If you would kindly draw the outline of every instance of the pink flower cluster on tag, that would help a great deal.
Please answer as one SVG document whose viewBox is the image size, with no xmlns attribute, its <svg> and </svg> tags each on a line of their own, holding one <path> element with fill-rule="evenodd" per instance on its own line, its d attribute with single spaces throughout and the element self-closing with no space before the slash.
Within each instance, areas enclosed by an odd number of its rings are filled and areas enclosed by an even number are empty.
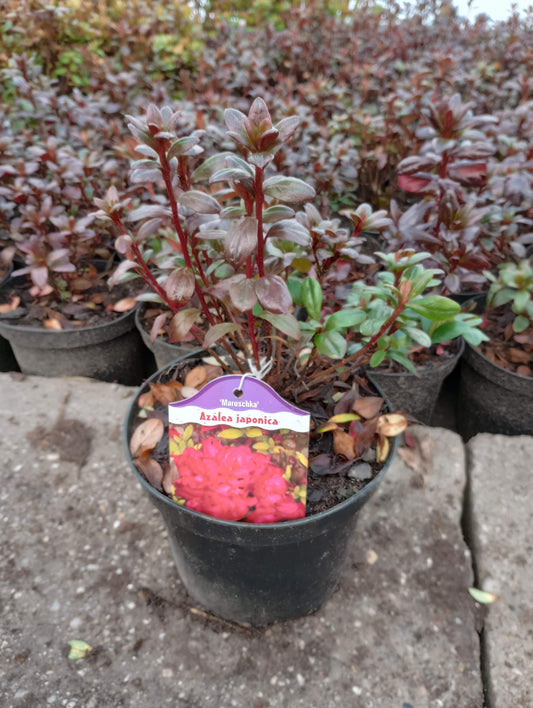
<svg viewBox="0 0 533 708">
<path fill-rule="evenodd" d="M 305 504 L 295 499 L 297 485 L 294 481 L 288 482 L 284 477 L 284 469 L 272 463 L 269 456 L 253 451 L 247 444 L 225 445 L 213 437 L 205 437 L 199 448 L 190 447 L 172 458 L 179 474 L 172 482 L 173 495 L 176 501 L 185 500 L 184 505 L 189 509 L 224 520 L 266 523 L 303 518 L 305 514 Z M 302 481 L 305 486 L 305 476 Z"/>
</svg>

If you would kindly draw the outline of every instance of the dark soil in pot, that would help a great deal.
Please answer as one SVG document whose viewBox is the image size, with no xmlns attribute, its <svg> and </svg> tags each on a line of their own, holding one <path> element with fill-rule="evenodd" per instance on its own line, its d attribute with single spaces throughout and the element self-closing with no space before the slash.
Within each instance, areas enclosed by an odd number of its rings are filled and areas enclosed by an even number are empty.
<svg viewBox="0 0 533 708">
<path fill-rule="evenodd" d="M 312 514 L 313 501 L 309 503 L 307 517 L 298 520 L 271 524 L 253 524 L 221 520 L 197 513 L 177 504 L 150 484 L 134 465 L 129 450 L 129 443 L 138 409 L 138 396 L 148 390 L 148 383 L 138 393 L 129 410 L 124 430 L 127 455 L 134 474 L 162 516 L 166 526 L 174 559 L 181 578 L 190 595 L 210 612 L 227 620 L 259 626 L 308 614 L 319 608 L 335 589 L 347 554 L 348 543 L 353 534 L 359 511 L 373 493 L 389 466 L 396 452 L 397 440 L 391 444 L 391 452 L 385 465 L 374 466 L 371 480 L 352 490 L 349 496 L 343 491 L 344 499 L 327 510 Z M 150 383 L 165 381 L 175 375 L 175 371 L 160 371 L 151 378 Z M 319 480 L 315 489 L 311 472 L 308 484 L 308 498 L 321 489 Z M 161 450 L 169 444 L 161 441 Z M 316 475 L 322 477 L 335 475 Z"/>
<path fill-rule="evenodd" d="M 12 309 L 0 315 L 0 332 L 9 342 L 22 373 L 46 376 L 85 376 L 107 381 L 114 381 L 127 385 L 136 385 L 144 379 L 147 367 L 146 358 L 148 354 L 135 327 L 134 310 L 115 311 L 115 304 L 129 296 L 129 290 L 118 289 L 110 294 L 106 285 L 98 286 L 83 294 L 83 301 L 76 302 L 74 298 L 60 302 L 42 297 L 37 303 L 31 295 L 25 279 L 15 278 L 0 291 L 0 302 L 15 305 Z M 95 307 L 87 306 L 88 301 Z M 129 308 L 132 303 L 125 303 Z"/>
<path fill-rule="evenodd" d="M 153 354 L 155 361 L 155 366 L 150 373 L 162 368 L 170 364 L 177 359 L 190 353 L 195 350 L 198 350 L 198 344 L 194 341 L 189 344 L 171 344 L 166 334 L 161 334 L 152 342 L 150 336 L 150 332 L 155 318 L 160 311 L 154 308 L 150 308 L 146 304 L 142 304 L 135 314 L 135 323 L 145 345 Z"/>
<path fill-rule="evenodd" d="M 398 409 L 407 413 L 421 423 L 429 424 L 434 410 L 444 381 L 453 371 L 457 365 L 463 350 L 464 342 L 460 339 L 452 342 L 448 347 L 437 353 L 437 346 L 424 353 L 424 358 L 419 358 L 415 365 L 417 369 L 417 376 L 403 369 L 399 370 L 368 369 L 367 374 L 370 379 L 381 388 L 394 409 Z"/>
</svg>

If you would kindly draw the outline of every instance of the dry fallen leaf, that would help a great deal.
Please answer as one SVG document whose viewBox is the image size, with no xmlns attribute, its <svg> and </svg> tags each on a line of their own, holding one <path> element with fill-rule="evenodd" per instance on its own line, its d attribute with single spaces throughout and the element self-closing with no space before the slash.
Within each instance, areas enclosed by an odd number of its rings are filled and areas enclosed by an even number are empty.
<svg viewBox="0 0 533 708">
<path fill-rule="evenodd" d="M 116 312 L 126 312 L 131 310 L 136 307 L 137 301 L 132 297 L 128 297 L 120 300 L 114 304 L 113 309 Z"/>
<path fill-rule="evenodd" d="M 394 437 L 402 433 L 407 428 L 408 422 L 406 417 L 400 413 L 391 413 L 380 416 L 377 423 L 377 430 L 379 434 L 389 437 Z"/>
<path fill-rule="evenodd" d="M 164 432 L 164 425 L 162 421 L 156 418 L 150 418 L 135 429 L 130 441 L 130 452 L 134 458 L 141 458 L 154 449 L 163 436 Z"/>
<path fill-rule="evenodd" d="M 205 364 L 204 368 L 205 368 L 207 375 L 208 381 L 211 381 L 223 375 L 223 370 L 221 366 L 217 365 L 209 364 Z"/>
<path fill-rule="evenodd" d="M 62 327 L 60 321 L 54 318 L 49 318 L 51 319 L 47 319 L 43 322 L 45 329 L 50 330 L 58 330 L 56 331 L 62 330 Z"/>
<path fill-rule="evenodd" d="M 183 386 L 181 390 L 181 394 L 183 398 L 190 398 L 199 392 L 196 388 L 185 386 Z"/>
<path fill-rule="evenodd" d="M 182 384 L 176 381 L 172 381 L 167 384 L 150 384 L 150 391 L 154 399 L 164 406 L 167 406 L 172 403 L 181 399 L 181 394 Z"/>
<path fill-rule="evenodd" d="M 154 402 L 154 397 L 151 391 L 139 395 L 138 404 L 139 408 L 153 408 Z"/>
<path fill-rule="evenodd" d="M 529 377 L 531 377 L 532 373 L 532 371 L 530 367 L 525 365 L 521 365 L 517 367 L 516 373 L 522 376 Z"/>
<path fill-rule="evenodd" d="M 468 591 L 475 601 L 481 604 L 490 604 L 496 600 L 500 599 L 500 596 L 476 588 L 470 587 Z"/>
<path fill-rule="evenodd" d="M 514 363 L 524 364 L 526 365 L 531 363 L 531 355 L 525 351 L 517 348 L 512 347 L 507 350 L 507 355 L 509 360 Z"/>
<path fill-rule="evenodd" d="M 347 433 L 341 430 L 333 430 L 334 444 L 334 452 L 352 461 L 355 457 L 355 441 L 353 437 Z"/>
<path fill-rule="evenodd" d="M 4 304 L 0 305 L 0 314 L 4 314 L 11 311 L 15 309 L 19 306 L 20 302 L 20 298 L 21 297 L 15 296 L 11 298 L 11 302 L 7 304 Z"/>
<path fill-rule="evenodd" d="M 390 450 L 390 444 L 388 438 L 381 435 L 379 435 L 376 451 L 376 461 L 380 463 L 386 461 L 388 457 Z"/>
<path fill-rule="evenodd" d="M 383 403 L 384 398 L 378 397 L 368 396 L 366 397 L 357 399 L 352 406 L 352 410 L 359 415 L 366 419 L 370 419 L 379 414 Z"/>
<path fill-rule="evenodd" d="M 197 389 L 201 388 L 208 380 L 208 375 L 205 367 L 200 365 L 193 368 L 186 376 L 184 383 L 185 387 L 189 387 Z"/>
<path fill-rule="evenodd" d="M 161 465 L 157 461 L 150 457 L 142 459 L 138 458 L 134 459 L 134 462 L 146 478 L 149 483 L 155 488 L 160 491 L 162 491 L 163 472 Z"/>
</svg>

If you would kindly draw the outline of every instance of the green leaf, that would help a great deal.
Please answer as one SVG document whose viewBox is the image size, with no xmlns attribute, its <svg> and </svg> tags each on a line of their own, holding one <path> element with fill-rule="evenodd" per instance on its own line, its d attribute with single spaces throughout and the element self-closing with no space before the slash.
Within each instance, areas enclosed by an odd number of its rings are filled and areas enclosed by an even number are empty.
<svg viewBox="0 0 533 708">
<path fill-rule="evenodd" d="M 173 157 L 178 157 L 187 153 L 190 148 L 199 143 L 199 139 L 194 136 L 185 136 L 175 141 L 171 146 L 167 154 L 167 160 L 170 161 Z"/>
<path fill-rule="evenodd" d="M 413 340 L 422 346 L 427 348 L 431 346 L 432 340 L 430 336 L 425 332 L 415 327 L 405 327 L 405 331 L 411 338 Z"/>
<path fill-rule="evenodd" d="M 320 322 L 323 297 L 322 290 L 319 282 L 313 278 L 309 277 L 302 282 L 301 295 L 303 305 L 306 309 L 310 317 Z"/>
<path fill-rule="evenodd" d="M 214 343 L 223 337 L 231 332 L 235 331 L 239 329 L 239 325 L 232 323 L 219 323 L 209 328 L 205 336 L 203 344 L 204 348 L 208 349 L 208 348 L 212 347 Z"/>
<path fill-rule="evenodd" d="M 384 360 L 386 355 L 386 351 L 384 350 L 377 350 L 372 356 L 369 363 L 372 368 L 374 368 L 380 365 Z"/>
<path fill-rule="evenodd" d="M 314 338 L 314 342 L 318 352 L 323 355 L 331 358 L 342 359 L 346 352 L 347 342 L 340 332 L 333 330 L 317 334 Z"/>
<path fill-rule="evenodd" d="M 514 299 L 516 292 L 517 291 L 510 288 L 503 288 L 495 292 L 489 292 L 488 299 L 488 303 L 493 306 L 496 307 L 506 304 Z"/>
<path fill-rule="evenodd" d="M 265 180 L 263 186 L 264 194 L 281 201 L 292 203 L 300 203 L 314 198 L 316 195 L 314 188 L 298 178 L 290 177 L 286 177 L 282 175 L 276 175 Z"/>
<path fill-rule="evenodd" d="M 519 314 L 523 313 L 525 311 L 530 300 L 530 293 L 526 290 L 518 291 L 514 297 L 513 307 L 512 308 L 514 313 Z"/>
<path fill-rule="evenodd" d="M 519 314 L 513 321 L 513 331 L 517 333 L 523 332 L 525 330 L 531 325 L 529 319 Z"/>
<path fill-rule="evenodd" d="M 209 179 L 214 172 L 226 166 L 226 161 L 234 156 L 232 152 L 224 152 L 222 153 L 216 154 L 208 158 L 192 172 L 191 179 L 194 182 L 203 181 Z"/>
<path fill-rule="evenodd" d="M 193 190 L 182 193 L 178 199 L 179 203 L 197 213 L 204 214 L 218 214 L 221 209 L 220 205 L 216 199 L 209 194 L 196 190 Z"/>
<path fill-rule="evenodd" d="M 82 640 L 69 640 L 70 652 L 69 650 L 68 659 L 73 660 L 77 660 L 85 658 L 93 651 L 93 647 L 86 642 Z"/>
<path fill-rule="evenodd" d="M 325 321 L 325 329 L 327 330 L 344 328 L 348 328 L 361 323 L 365 320 L 366 316 L 362 310 L 354 309 L 346 309 L 344 310 L 340 310 L 327 317 Z"/>
<path fill-rule="evenodd" d="M 288 288 L 291 295 L 293 301 L 295 305 L 302 306 L 301 294 L 302 282 L 301 278 L 289 277 L 286 282 Z"/>
<path fill-rule="evenodd" d="M 362 323 L 359 329 L 360 333 L 365 336 L 372 336 L 378 333 L 380 329 L 384 324 L 385 320 L 381 319 L 377 319 L 369 318 Z"/>
<path fill-rule="evenodd" d="M 238 167 L 226 167 L 216 171 L 210 178 L 208 182 L 213 183 L 232 180 L 237 181 L 251 180 L 253 177 L 250 172 Z"/>
<path fill-rule="evenodd" d="M 389 351 L 388 355 L 392 359 L 403 366 L 411 373 L 415 375 L 418 373 L 414 365 L 406 355 L 396 351 Z"/>
<path fill-rule="evenodd" d="M 292 339 L 299 340 L 301 336 L 299 324 L 295 317 L 290 314 L 286 314 L 280 315 L 267 312 L 262 312 L 257 314 L 257 316 L 267 321 L 271 324 L 278 330 L 285 334 Z"/>
<path fill-rule="evenodd" d="M 463 333 L 463 339 L 473 346 L 475 347 L 479 346 L 483 342 L 489 340 L 489 337 L 480 330 L 476 328 L 473 328 Z"/>
<path fill-rule="evenodd" d="M 449 298 L 437 295 L 418 298 L 416 301 L 408 303 L 412 306 L 415 304 L 421 307 L 442 313 L 453 314 L 460 312 L 461 308 L 459 304 Z"/>
<path fill-rule="evenodd" d="M 446 322 L 440 325 L 433 331 L 431 339 L 434 344 L 437 344 L 446 341 L 451 340 L 463 335 L 470 330 L 472 330 L 472 325 L 464 321 L 459 320 L 455 321 Z"/>
<path fill-rule="evenodd" d="M 294 217 L 295 213 L 293 209 L 287 206 L 283 205 L 274 205 L 264 210 L 263 215 L 263 221 L 265 224 L 269 223 L 273 223 Z"/>
</svg>

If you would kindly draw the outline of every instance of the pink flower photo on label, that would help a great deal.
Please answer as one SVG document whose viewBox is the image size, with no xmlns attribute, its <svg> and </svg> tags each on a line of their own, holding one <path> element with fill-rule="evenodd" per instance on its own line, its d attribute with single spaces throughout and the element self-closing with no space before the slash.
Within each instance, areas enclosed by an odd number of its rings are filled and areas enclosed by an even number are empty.
<svg viewBox="0 0 533 708">
<path fill-rule="evenodd" d="M 172 494 L 174 501 L 194 511 L 225 520 L 255 523 L 272 523 L 305 517 L 307 458 L 300 448 L 307 445 L 307 435 L 287 430 L 272 432 L 253 427 L 237 429 L 222 425 L 211 427 L 194 424 L 171 426 L 169 433 L 170 441 L 170 458 L 175 474 L 172 480 Z"/>
</svg>

